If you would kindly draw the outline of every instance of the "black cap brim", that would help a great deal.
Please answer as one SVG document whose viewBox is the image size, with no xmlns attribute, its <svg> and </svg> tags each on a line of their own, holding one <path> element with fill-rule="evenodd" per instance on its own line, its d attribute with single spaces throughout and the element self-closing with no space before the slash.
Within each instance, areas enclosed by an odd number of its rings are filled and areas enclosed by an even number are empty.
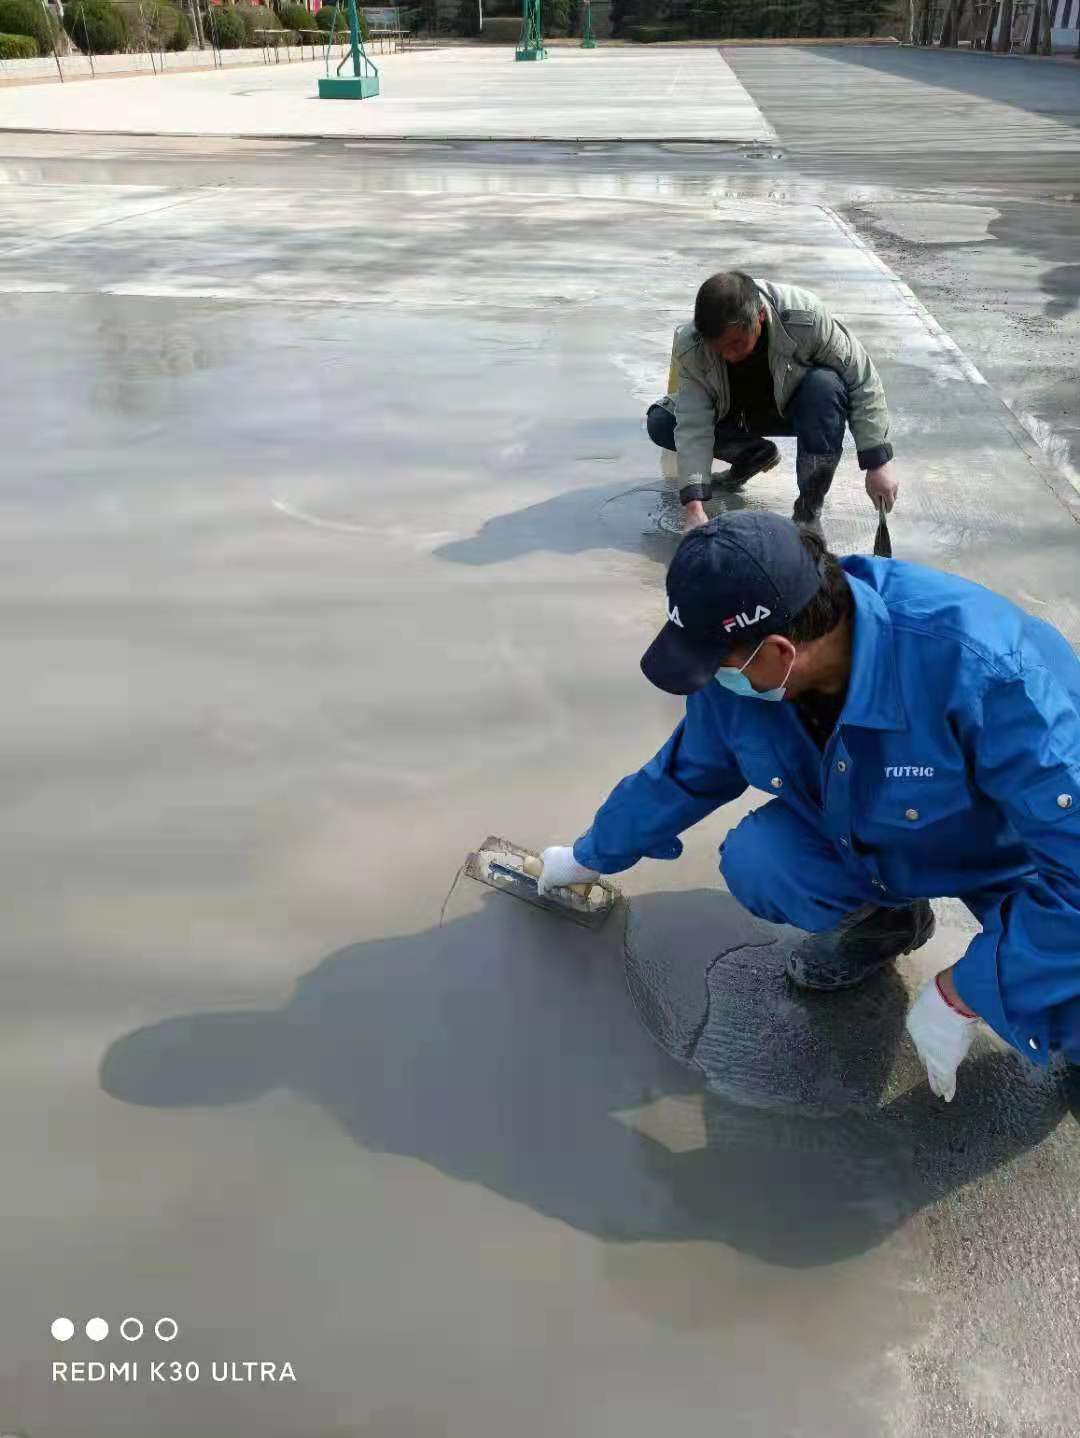
<svg viewBox="0 0 1080 1438">
<path fill-rule="evenodd" d="M 681 627 L 668 621 L 641 659 L 641 670 L 650 683 L 667 693 L 680 696 L 690 695 L 706 687 L 731 652 L 731 644 L 690 639 Z"/>
</svg>

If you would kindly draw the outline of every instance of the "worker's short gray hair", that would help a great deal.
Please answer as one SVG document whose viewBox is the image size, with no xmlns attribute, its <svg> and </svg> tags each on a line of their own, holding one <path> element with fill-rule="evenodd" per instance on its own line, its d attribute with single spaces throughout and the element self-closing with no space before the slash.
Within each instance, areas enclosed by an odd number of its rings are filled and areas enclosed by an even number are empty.
<svg viewBox="0 0 1080 1438">
<path fill-rule="evenodd" d="M 734 328 L 750 329 L 762 306 L 762 297 L 753 279 L 742 272 L 722 272 L 713 275 L 702 284 L 697 294 L 694 313 L 694 325 L 700 335 L 707 340 L 716 339 L 727 330 Z"/>
</svg>

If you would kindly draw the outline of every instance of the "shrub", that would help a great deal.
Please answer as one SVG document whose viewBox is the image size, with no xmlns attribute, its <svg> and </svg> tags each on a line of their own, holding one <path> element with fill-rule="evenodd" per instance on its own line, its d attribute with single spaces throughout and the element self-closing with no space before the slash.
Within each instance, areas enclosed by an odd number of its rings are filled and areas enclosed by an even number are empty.
<svg viewBox="0 0 1080 1438">
<path fill-rule="evenodd" d="M 164 0 L 118 0 L 127 25 L 128 42 L 131 49 L 136 51 L 155 50 L 186 50 L 191 42 L 191 29 L 186 17 L 180 9 Z"/>
<path fill-rule="evenodd" d="M 315 28 L 315 19 L 303 5 L 295 3 L 285 3 L 278 11 L 278 16 L 285 28 L 296 33 L 298 37 L 302 31 L 309 31 Z"/>
<path fill-rule="evenodd" d="M 257 48 L 269 37 L 259 34 L 260 31 L 282 30 L 282 24 L 277 15 L 267 7 L 256 5 L 234 5 L 231 10 L 240 19 L 244 32 L 244 45 L 249 48 Z"/>
<path fill-rule="evenodd" d="M 35 42 L 34 55 L 51 55 L 56 29 L 55 22 L 37 0 L 0 0 L 0 32 L 8 36 L 31 37 Z"/>
<path fill-rule="evenodd" d="M 335 5 L 324 3 L 315 18 L 317 26 L 322 29 L 329 32 Z M 366 18 L 362 12 L 358 9 L 358 24 L 360 39 L 366 43 L 370 38 Z M 347 9 L 343 4 L 338 11 L 337 31 L 348 30 L 348 16 Z"/>
<path fill-rule="evenodd" d="M 128 30 L 124 14 L 109 0 L 70 0 L 65 7 L 63 21 L 65 30 L 72 41 L 83 52 L 97 55 L 117 53 L 126 49 Z"/>
<path fill-rule="evenodd" d="M 316 26 L 328 34 L 334 21 L 335 9 L 333 5 L 324 5 L 315 16 Z M 347 10 L 341 6 L 337 11 L 336 31 L 348 30 Z"/>
<path fill-rule="evenodd" d="M 24 35 L 12 35 L 0 33 L 0 59 L 11 59 L 36 58 L 39 53 L 38 41 L 33 37 Z"/>
<path fill-rule="evenodd" d="M 166 38 L 163 48 L 168 51 L 173 52 L 186 51 L 191 45 L 193 36 L 190 23 L 182 11 L 176 11 L 177 21 L 176 26 L 172 34 Z"/>
<path fill-rule="evenodd" d="M 238 49 L 243 47 L 246 33 L 243 22 L 233 7 L 210 5 L 204 16 L 204 28 L 206 36 L 217 49 Z"/>
</svg>

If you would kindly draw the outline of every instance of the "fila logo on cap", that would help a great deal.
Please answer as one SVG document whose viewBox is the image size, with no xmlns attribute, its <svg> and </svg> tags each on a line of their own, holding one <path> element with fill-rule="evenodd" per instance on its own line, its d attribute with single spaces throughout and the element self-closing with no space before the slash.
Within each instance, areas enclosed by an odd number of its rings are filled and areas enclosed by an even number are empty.
<svg viewBox="0 0 1080 1438">
<path fill-rule="evenodd" d="M 723 621 L 723 628 L 725 632 L 729 632 L 734 628 L 744 628 L 751 627 L 760 620 L 771 617 L 772 611 L 759 603 L 752 616 L 745 612 L 741 612 Z"/>
<path fill-rule="evenodd" d="M 685 628 L 679 614 L 679 610 L 677 604 L 668 611 L 668 621 L 681 628 Z"/>
</svg>

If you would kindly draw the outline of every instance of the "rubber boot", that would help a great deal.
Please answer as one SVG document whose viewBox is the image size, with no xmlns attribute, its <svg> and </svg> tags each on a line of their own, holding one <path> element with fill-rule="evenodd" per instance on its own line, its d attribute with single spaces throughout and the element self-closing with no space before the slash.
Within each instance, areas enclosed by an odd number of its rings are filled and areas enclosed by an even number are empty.
<svg viewBox="0 0 1080 1438">
<path fill-rule="evenodd" d="M 831 486 L 833 478 L 841 457 L 840 451 L 814 455 L 799 451 L 797 458 L 796 470 L 799 493 L 795 503 L 792 516 L 793 520 L 821 534 L 820 518 L 825 498 Z"/>
<path fill-rule="evenodd" d="M 730 493 L 739 489 L 754 475 L 770 470 L 780 463 L 780 452 L 772 441 L 761 438 L 752 438 L 744 442 L 719 445 L 715 456 L 730 461 L 730 467 L 727 471 L 713 474 L 713 485 L 715 490 L 722 493 Z"/>
<path fill-rule="evenodd" d="M 855 987 L 882 967 L 923 946 L 932 937 L 935 927 L 934 915 L 928 900 L 918 900 L 897 909 L 866 905 L 848 916 L 834 929 L 818 934 L 807 935 L 789 955 L 786 968 L 789 978 L 800 988 L 818 991 L 831 991 Z"/>
</svg>

